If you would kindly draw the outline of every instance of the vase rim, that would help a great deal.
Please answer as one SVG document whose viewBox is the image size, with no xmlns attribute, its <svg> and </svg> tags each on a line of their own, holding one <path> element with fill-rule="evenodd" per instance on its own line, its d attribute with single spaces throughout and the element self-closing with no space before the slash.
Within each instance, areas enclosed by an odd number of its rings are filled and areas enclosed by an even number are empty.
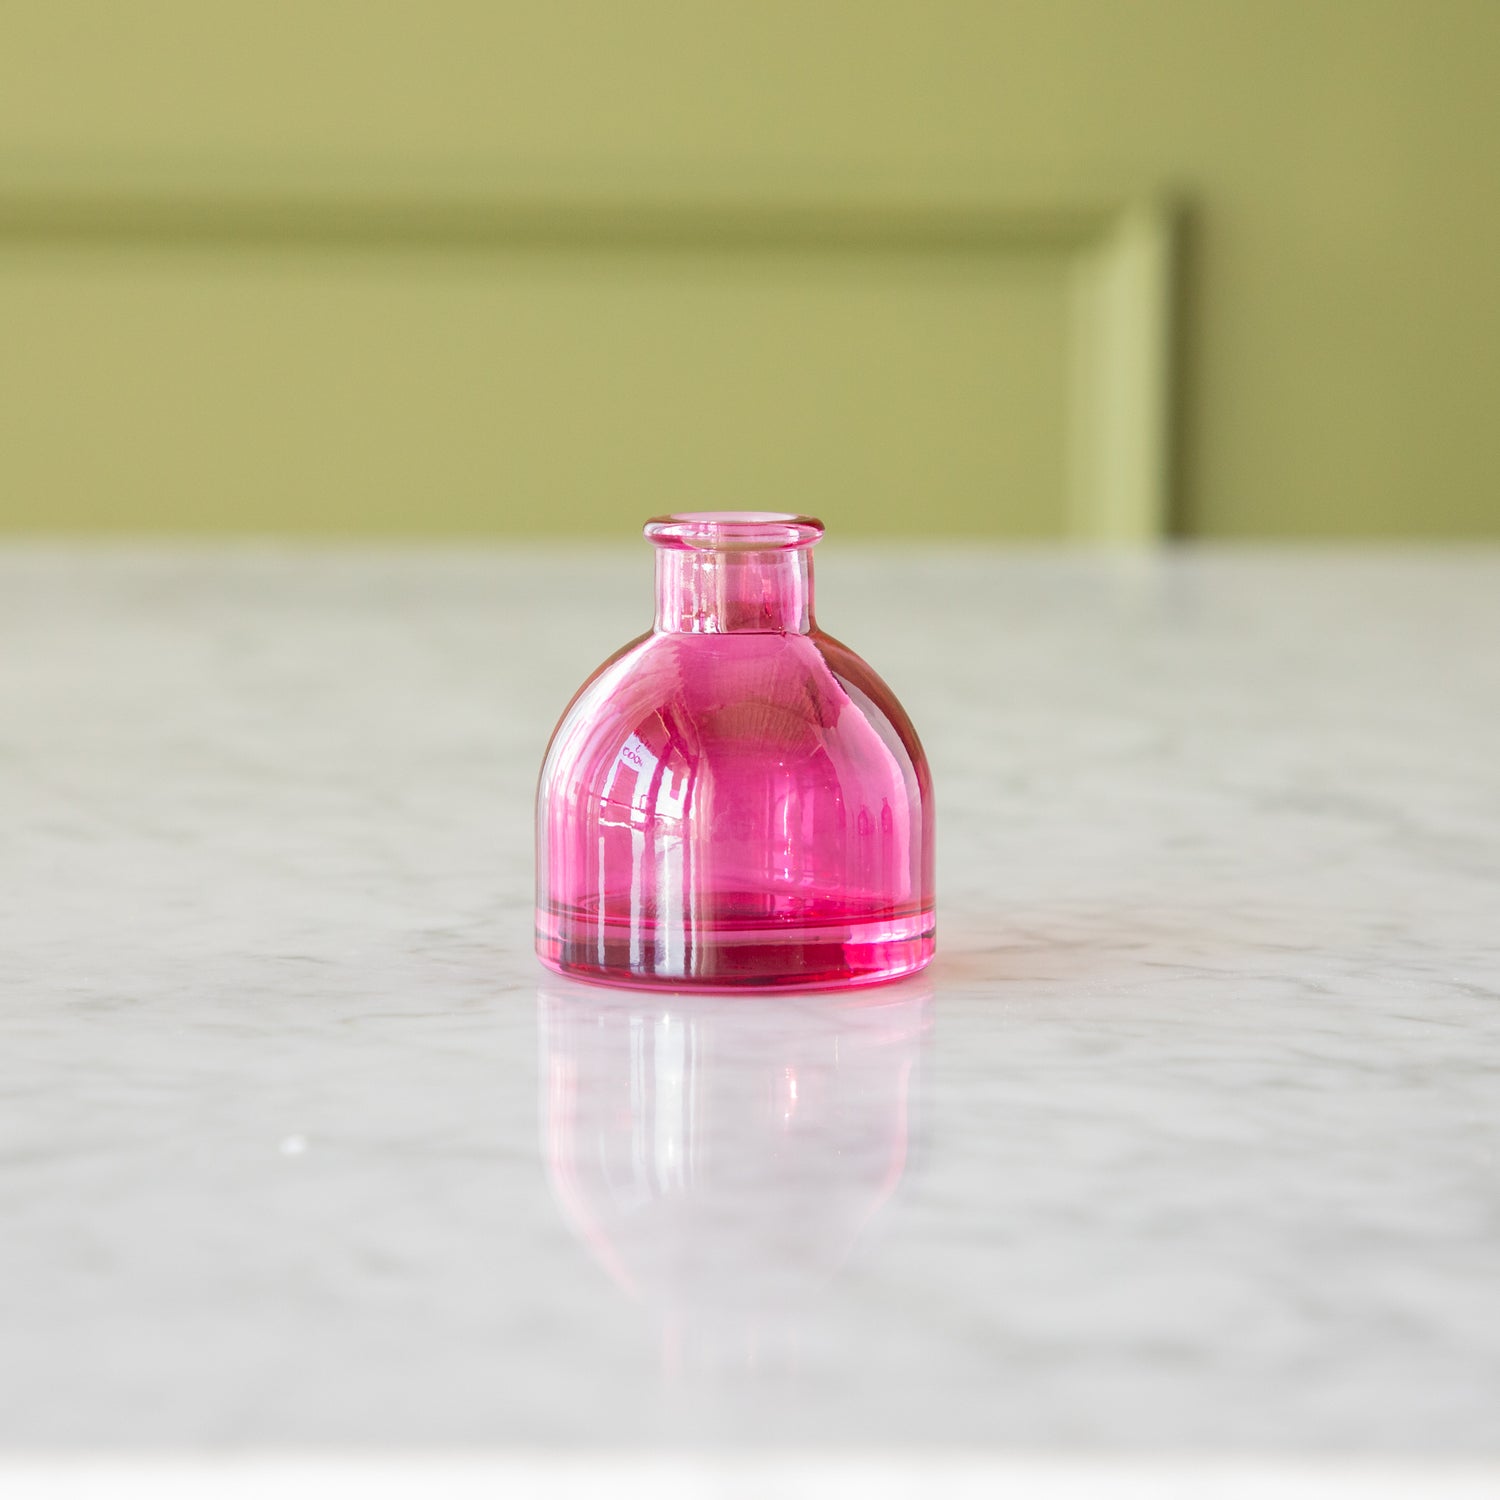
<svg viewBox="0 0 1500 1500">
<path fill-rule="evenodd" d="M 823 536 L 823 523 L 815 517 L 791 513 L 760 511 L 695 511 L 668 514 L 652 518 L 644 527 L 644 536 L 657 547 L 702 551 L 770 551 L 811 547 Z"/>
</svg>

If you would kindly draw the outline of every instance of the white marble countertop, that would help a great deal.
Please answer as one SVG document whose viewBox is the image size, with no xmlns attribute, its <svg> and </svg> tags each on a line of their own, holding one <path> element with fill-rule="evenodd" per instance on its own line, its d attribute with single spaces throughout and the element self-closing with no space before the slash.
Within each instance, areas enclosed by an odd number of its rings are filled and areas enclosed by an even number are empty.
<svg viewBox="0 0 1500 1500">
<path fill-rule="evenodd" d="M 1162 1456 L 1493 1464 L 1500 1435 L 1500 553 L 1247 551 L 1118 558 L 969 549 L 870 552 L 830 540 L 819 550 L 819 615 L 894 684 L 926 740 L 940 798 L 940 959 L 924 980 L 847 1003 L 626 996 L 551 981 L 531 957 L 531 794 L 546 733 L 579 679 L 650 618 L 648 551 L 11 547 L 0 553 L 0 1446 L 15 1454 L 188 1451 L 494 1453 L 736 1451 Z"/>
</svg>

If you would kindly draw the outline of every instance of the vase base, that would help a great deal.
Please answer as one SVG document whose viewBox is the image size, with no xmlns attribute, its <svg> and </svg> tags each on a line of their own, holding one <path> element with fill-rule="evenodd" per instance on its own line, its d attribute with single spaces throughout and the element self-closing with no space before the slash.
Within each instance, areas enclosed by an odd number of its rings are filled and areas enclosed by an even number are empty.
<svg viewBox="0 0 1500 1500">
<path fill-rule="evenodd" d="M 589 982 L 641 989 L 743 991 L 840 989 L 895 980 L 919 971 L 931 961 L 935 947 L 933 912 L 797 925 L 699 924 L 690 930 L 678 928 L 669 934 L 591 918 L 538 912 L 537 949 L 541 962 L 556 973 Z"/>
</svg>

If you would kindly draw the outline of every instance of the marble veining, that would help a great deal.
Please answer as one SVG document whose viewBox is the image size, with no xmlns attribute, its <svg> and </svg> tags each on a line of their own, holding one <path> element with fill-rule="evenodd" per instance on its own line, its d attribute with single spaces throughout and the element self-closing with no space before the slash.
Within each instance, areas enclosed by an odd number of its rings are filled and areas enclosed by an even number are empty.
<svg viewBox="0 0 1500 1500">
<path fill-rule="evenodd" d="M 576 682 L 650 617 L 648 551 L 8 547 L 0 555 L 0 1442 L 10 1448 L 363 1446 L 547 1449 L 874 1445 L 1002 1452 L 1493 1456 L 1500 1447 L 1500 552 L 1183 550 L 1135 557 L 964 549 L 865 551 L 832 541 L 819 550 L 819 615 L 889 678 L 925 737 L 939 797 L 940 959 L 924 978 L 848 1002 L 623 995 L 552 980 L 531 957 L 531 794 L 546 735 Z"/>
</svg>

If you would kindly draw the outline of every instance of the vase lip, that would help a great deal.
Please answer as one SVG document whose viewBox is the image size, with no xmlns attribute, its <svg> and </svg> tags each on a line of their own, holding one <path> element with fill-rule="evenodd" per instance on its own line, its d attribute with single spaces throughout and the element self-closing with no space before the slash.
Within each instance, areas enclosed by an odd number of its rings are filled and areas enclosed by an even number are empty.
<svg viewBox="0 0 1500 1500">
<path fill-rule="evenodd" d="M 768 551 L 807 548 L 817 544 L 824 532 L 823 522 L 814 517 L 790 513 L 762 511 L 693 511 L 668 514 L 652 518 L 644 527 L 644 535 L 655 546 L 672 549 L 715 552 L 726 551 Z"/>
</svg>

